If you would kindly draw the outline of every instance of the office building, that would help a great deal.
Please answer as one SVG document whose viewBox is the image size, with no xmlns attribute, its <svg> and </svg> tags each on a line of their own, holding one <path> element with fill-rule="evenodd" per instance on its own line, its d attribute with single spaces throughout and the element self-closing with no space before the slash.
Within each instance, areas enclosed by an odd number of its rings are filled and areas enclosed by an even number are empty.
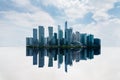
<svg viewBox="0 0 120 80">
<path fill-rule="evenodd" d="M 43 26 L 39 26 L 39 45 L 42 46 L 44 45 L 44 27 Z"/>
</svg>

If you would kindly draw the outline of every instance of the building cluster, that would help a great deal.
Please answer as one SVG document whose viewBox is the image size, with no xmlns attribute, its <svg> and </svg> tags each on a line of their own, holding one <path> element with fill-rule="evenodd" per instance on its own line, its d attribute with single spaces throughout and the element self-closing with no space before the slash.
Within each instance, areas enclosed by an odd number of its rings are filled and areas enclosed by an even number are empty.
<svg viewBox="0 0 120 80">
<path fill-rule="evenodd" d="M 67 24 L 67 20 L 65 23 L 65 28 L 64 33 L 63 35 L 63 31 L 60 27 L 60 25 L 58 25 L 58 35 L 57 33 L 53 33 L 53 27 L 48 27 L 48 31 L 49 35 L 46 39 L 44 30 L 45 31 L 43 26 L 39 26 L 39 30 L 37 33 L 37 29 L 33 29 L 33 37 L 27 37 L 26 40 L 26 56 L 33 56 L 33 65 L 37 65 L 38 64 L 39 68 L 44 67 L 45 63 L 45 57 L 46 55 L 49 59 L 48 60 L 48 67 L 53 67 L 53 62 L 56 61 L 58 62 L 58 68 L 60 68 L 61 64 L 64 63 L 65 65 L 65 70 L 67 73 L 67 68 L 68 64 L 69 66 L 73 65 L 73 61 L 79 62 L 81 60 L 93 59 L 94 57 L 94 55 L 99 55 L 100 53 L 100 39 L 98 38 L 94 38 L 94 35 L 90 34 L 75 32 L 77 33 L 74 33 L 72 28 L 68 28 Z M 63 46 L 61 45 L 75 46 L 77 45 L 82 46 L 86 46 L 84 49 L 84 47 L 79 49 L 77 48 L 72 49 L 54 48 L 53 49 L 49 48 L 45 49 L 46 48 L 39 48 L 39 46 Z M 28 47 L 30 46 L 38 46 L 36 47 Z M 39 35 L 36 34 L 38 33 Z M 94 45 L 94 49 L 93 47 Z M 89 48 L 90 47 L 92 48 Z"/>
<path fill-rule="evenodd" d="M 56 46 L 67 45 L 74 45 L 72 46 L 76 45 L 92 47 L 94 46 L 96 47 L 100 47 L 100 39 L 98 38 L 94 38 L 94 35 L 90 34 L 82 33 L 78 32 L 78 31 L 74 33 L 72 28 L 68 28 L 67 24 L 67 20 L 65 23 L 64 35 L 63 32 L 63 31 L 60 26 L 59 24 L 58 27 L 58 35 L 57 33 L 53 33 L 53 27 L 51 26 L 48 27 L 48 31 L 49 35 L 46 39 L 45 36 L 45 30 L 43 26 L 39 26 L 39 30 L 37 33 L 37 29 L 34 28 L 33 31 L 33 37 L 27 37 L 26 39 L 27 43 L 26 41 L 27 45 L 26 43 L 27 46 L 31 45 L 34 46 L 32 45 L 37 46 L 51 46 L 58 45 Z M 36 37 L 39 36 L 38 38 Z"/>
</svg>

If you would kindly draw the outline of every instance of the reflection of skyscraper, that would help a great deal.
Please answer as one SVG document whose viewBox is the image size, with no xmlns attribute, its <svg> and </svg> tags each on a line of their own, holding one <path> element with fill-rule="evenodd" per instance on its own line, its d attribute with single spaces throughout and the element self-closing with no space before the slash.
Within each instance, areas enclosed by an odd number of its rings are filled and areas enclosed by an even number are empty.
<svg viewBox="0 0 120 80">
<path fill-rule="evenodd" d="M 65 62 L 64 60 L 65 64 L 65 72 L 67 72 L 67 68 L 68 60 L 68 55 L 67 50 L 64 50 L 65 58 L 64 56 L 65 60 L 64 58 Z"/>
<path fill-rule="evenodd" d="M 37 55 L 38 51 L 35 47 L 33 50 L 33 65 L 37 65 Z"/>
<path fill-rule="evenodd" d="M 97 38 L 95 38 L 94 41 L 94 46 L 97 48 L 94 48 L 94 55 L 99 55 L 100 54 L 100 50 L 101 40 Z"/>
<path fill-rule="evenodd" d="M 39 67 L 43 67 L 44 65 L 44 49 L 39 49 Z"/>
<path fill-rule="evenodd" d="M 39 45 L 42 45 L 43 47 L 44 43 L 44 27 L 43 26 L 39 26 Z"/>
<path fill-rule="evenodd" d="M 54 54 L 50 53 L 49 53 L 48 57 L 49 55 L 49 61 L 48 59 L 49 63 L 48 61 L 48 67 L 53 67 L 53 59 L 52 55 Z"/>
<path fill-rule="evenodd" d="M 91 47 L 90 50 L 88 47 L 87 52 L 87 58 L 89 59 L 93 59 L 94 57 L 94 51 Z"/>
<path fill-rule="evenodd" d="M 82 50 L 81 48 L 80 55 L 80 59 L 83 60 L 87 60 L 87 50 L 83 48 Z"/>
</svg>

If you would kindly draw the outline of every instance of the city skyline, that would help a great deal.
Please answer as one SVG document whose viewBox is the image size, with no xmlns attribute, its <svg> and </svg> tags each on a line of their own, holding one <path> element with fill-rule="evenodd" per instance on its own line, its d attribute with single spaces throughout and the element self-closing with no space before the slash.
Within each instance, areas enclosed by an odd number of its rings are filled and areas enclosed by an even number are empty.
<svg viewBox="0 0 120 80">
<path fill-rule="evenodd" d="M 44 46 L 42 47 L 46 46 L 46 47 L 50 45 L 51 46 L 62 46 L 67 45 L 71 46 L 72 44 L 77 45 L 78 43 L 78 46 L 85 47 L 94 47 L 92 46 L 100 47 L 101 43 L 101 40 L 98 38 L 94 38 L 94 35 L 93 34 L 81 33 L 77 31 L 75 32 L 74 33 L 72 27 L 69 27 L 68 29 L 68 25 L 67 21 L 65 21 L 64 30 L 62 30 L 60 25 L 58 25 L 58 33 L 54 32 L 52 31 L 54 31 L 52 26 L 48 26 L 48 35 L 49 36 L 45 37 L 45 31 L 44 26 L 40 26 L 39 25 L 38 30 L 37 32 L 37 28 L 33 28 L 33 38 L 31 37 L 27 37 L 26 39 L 27 43 L 26 41 L 26 46 L 37 46 L 35 47 L 40 46 Z"/>
<path fill-rule="evenodd" d="M 45 65 L 45 56 L 49 57 L 48 58 L 48 67 L 53 67 L 54 61 L 58 61 L 58 68 L 60 68 L 63 62 L 65 66 L 64 67 L 66 73 L 68 70 L 68 65 L 71 66 L 73 65 L 73 61 L 78 62 L 81 60 L 94 59 L 94 55 L 100 55 L 101 40 L 98 38 L 94 38 L 94 35 L 85 33 L 80 33 L 77 31 L 74 33 L 72 28 L 68 28 L 68 24 L 66 20 L 65 22 L 64 30 L 64 34 L 63 31 L 60 27 L 60 25 L 58 25 L 58 32 L 59 33 L 53 32 L 53 28 L 52 26 L 48 26 L 48 35 L 49 36 L 45 37 L 45 31 L 44 26 L 38 26 L 38 31 L 37 28 L 33 28 L 33 37 L 27 37 L 26 40 L 26 56 L 32 56 L 33 58 L 33 65 L 38 65 L 39 68 L 43 68 Z M 38 39 L 37 37 L 38 35 Z"/>
</svg>

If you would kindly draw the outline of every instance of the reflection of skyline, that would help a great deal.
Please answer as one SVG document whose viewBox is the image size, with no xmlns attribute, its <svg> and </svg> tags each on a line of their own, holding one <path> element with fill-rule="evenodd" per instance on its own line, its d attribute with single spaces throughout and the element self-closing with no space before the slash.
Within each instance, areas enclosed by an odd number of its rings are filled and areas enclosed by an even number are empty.
<svg viewBox="0 0 120 80">
<path fill-rule="evenodd" d="M 51 26 L 48 27 L 49 36 L 46 39 L 45 36 L 44 28 L 43 26 L 39 26 L 39 32 L 37 32 L 37 29 L 33 29 L 33 38 L 31 37 L 27 37 L 26 40 L 26 55 L 29 56 L 33 56 L 33 65 L 37 65 L 37 63 L 39 67 L 44 67 L 45 61 L 45 56 L 49 57 L 48 58 L 48 67 L 53 67 L 53 65 L 54 61 L 58 61 L 58 68 L 60 68 L 62 63 L 66 64 L 65 65 L 65 70 L 67 73 L 67 67 L 73 65 L 73 61 L 79 62 L 81 60 L 93 59 L 94 57 L 94 55 L 99 55 L 100 53 L 100 46 L 101 42 L 99 38 L 94 38 L 94 35 L 90 34 L 82 33 L 78 32 L 78 31 L 74 33 L 72 28 L 68 28 L 67 20 L 65 23 L 64 35 L 63 32 L 63 31 L 60 27 L 60 25 L 58 25 L 58 35 L 57 33 L 53 33 L 53 27 Z M 39 35 L 36 34 L 38 33 Z M 36 37 L 39 36 L 38 38 Z M 38 55 L 39 57 L 36 56 Z"/>
<path fill-rule="evenodd" d="M 73 61 L 78 62 L 81 60 L 93 59 L 94 57 L 94 55 L 100 55 L 100 48 L 82 48 L 77 50 L 71 49 L 59 49 L 61 48 L 55 49 L 46 49 L 42 48 L 44 49 L 33 48 L 27 47 L 26 50 L 27 48 L 26 52 L 26 56 L 33 56 L 33 65 L 38 65 L 39 68 L 41 68 L 45 66 L 45 56 L 49 57 L 48 58 L 48 67 L 53 67 L 54 65 L 53 66 L 54 61 L 57 61 L 58 63 L 58 68 L 60 68 L 62 64 L 65 64 L 65 69 L 66 73 L 68 71 L 67 67 L 68 65 L 71 66 L 73 65 Z M 37 59 L 38 57 L 36 56 L 39 56 L 39 59 Z"/>
</svg>

